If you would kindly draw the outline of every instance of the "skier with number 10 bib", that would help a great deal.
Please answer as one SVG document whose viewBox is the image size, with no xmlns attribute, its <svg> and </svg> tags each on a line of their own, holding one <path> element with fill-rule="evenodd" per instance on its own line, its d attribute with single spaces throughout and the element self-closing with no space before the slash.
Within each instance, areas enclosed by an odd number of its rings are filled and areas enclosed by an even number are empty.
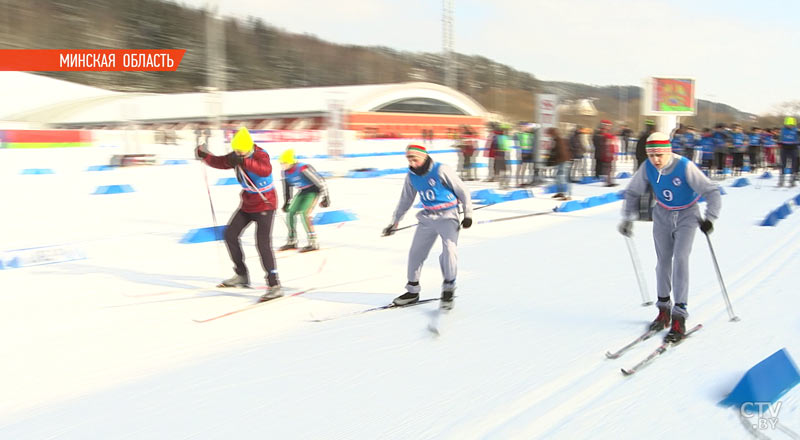
<svg viewBox="0 0 800 440">
<path fill-rule="evenodd" d="M 718 185 L 705 176 L 695 164 L 686 158 L 672 153 L 669 137 L 659 132 L 654 132 L 647 138 L 646 147 L 648 160 L 637 170 L 625 192 L 625 200 L 623 208 L 623 220 L 619 226 L 619 232 L 629 238 L 632 234 L 632 222 L 638 215 L 639 199 L 649 183 L 655 193 L 657 204 L 653 211 L 653 234 L 657 258 L 657 300 L 658 315 L 649 328 L 654 331 L 671 327 L 664 341 L 674 343 L 682 340 L 686 332 L 685 322 L 687 317 L 689 257 L 697 228 L 707 235 L 713 231 L 713 222 L 718 218 L 721 206 L 721 197 Z M 704 217 L 701 217 L 698 202 L 702 196 L 707 202 Z M 670 297 L 671 291 L 674 298 L 674 306 Z"/>
<path fill-rule="evenodd" d="M 436 240 L 441 237 L 443 250 L 439 260 L 444 279 L 439 307 L 446 310 L 452 309 L 457 271 L 457 243 L 460 227 L 469 228 L 472 224 L 472 207 L 470 195 L 460 178 L 450 167 L 433 161 L 423 146 L 409 145 L 406 150 L 409 169 L 402 191 L 400 200 L 392 218 L 392 223 L 383 230 L 383 236 L 392 235 L 397 228 L 399 222 L 412 205 L 418 192 L 424 209 L 417 214 L 418 223 L 409 254 L 406 293 L 394 299 L 393 304 L 399 306 L 415 303 L 419 300 L 420 287 L 419 280 L 423 264 Z M 464 219 L 459 221 L 458 204 L 463 206 Z"/>
</svg>

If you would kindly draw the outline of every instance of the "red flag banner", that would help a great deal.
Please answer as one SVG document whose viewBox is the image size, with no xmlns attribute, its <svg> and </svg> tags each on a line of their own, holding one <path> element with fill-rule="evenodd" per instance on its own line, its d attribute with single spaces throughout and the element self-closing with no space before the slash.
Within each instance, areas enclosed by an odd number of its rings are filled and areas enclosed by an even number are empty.
<svg viewBox="0 0 800 440">
<path fill-rule="evenodd" d="M 0 50 L 0 71 L 176 71 L 186 51 L 185 49 L 99 50 L 68 50 L 13 49 L 9 50 Z"/>
</svg>

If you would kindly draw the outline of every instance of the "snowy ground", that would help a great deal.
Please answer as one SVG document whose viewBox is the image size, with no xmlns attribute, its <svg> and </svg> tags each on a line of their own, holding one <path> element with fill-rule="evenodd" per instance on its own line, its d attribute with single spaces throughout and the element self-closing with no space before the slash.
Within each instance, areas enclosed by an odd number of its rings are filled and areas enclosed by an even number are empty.
<svg viewBox="0 0 800 440">
<path fill-rule="evenodd" d="M 323 250 L 311 254 L 278 253 L 279 274 L 285 287 L 317 290 L 207 323 L 194 322 L 248 305 L 261 291 L 222 291 L 212 286 L 232 271 L 223 243 L 178 244 L 187 230 L 212 225 L 203 167 L 194 161 L 187 165 L 127 168 L 98 173 L 80 171 L 93 162 L 50 175 L 2 174 L 2 251 L 63 243 L 86 252 L 85 260 L 0 271 L 3 288 L 0 297 L 0 439 L 229 439 L 252 438 L 307 439 L 411 439 L 748 438 L 734 410 L 717 406 L 747 369 L 782 347 L 800 357 L 800 301 L 795 290 L 796 268 L 800 262 L 800 215 L 791 215 L 774 227 L 758 227 L 759 220 L 798 191 L 775 188 L 775 178 L 759 187 L 732 188 L 727 180 L 722 214 L 712 238 L 739 323 L 729 322 L 704 237 L 698 233 L 692 258 L 690 322 L 706 326 L 688 342 L 628 379 L 618 369 L 632 365 L 660 343 L 654 338 L 617 360 L 605 360 L 604 351 L 626 344 L 655 316 L 655 308 L 643 308 L 625 244 L 616 230 L 621 202 L 570 213 L 558 213 L 476 225 L 460 234 L 457 308 L 442 319 L 439 338 L 425 330 L 436 303 L 321 322 L 314 320 L 385 304 L 404 290 L 406 257 L 414 229 L 381 238 L 401 190 L 402 174 L 371 179 L 330 179 L 332 209 L 352 209 L 359 221 L 317 227 Z M 475 222 L 552 209 L 556 204 L 537 187 L 535 198 L 505 203 L 476 211 Z M 655 260 L 649 223 L 636 223 L 634 236 L 653 297 Z M 225 222 L 238 204 L 237 186 L 211 186 L 218 221 Z M 780 423 L 800 432 L 800 391 L 796 388 L 782 398 Z M 441 280 L 436 245 L 422 275 L 423 297 L 438 297 Z M 242 237 L 254 284 L 263 282 L 250 228 Z M 131 184 L 136 193 L 90 196 L 96 185 Z M 574 186 L 575 199 L 610 192 L 596 184 Z M 282 245 L 287 233 L 280 217 L 275 222 L 274 245 Z M 207 169 L 210 183 L 231 173 Z M 485 182 L 469 182 L 472 190 L 489 187 Z M 412 210 L 400 226 L 415 223 Z M 788 438 L 783 433 L 768 430 L 769 437 Z M 394 167 L 405 166 L 400 155 Z"/>
</svg>

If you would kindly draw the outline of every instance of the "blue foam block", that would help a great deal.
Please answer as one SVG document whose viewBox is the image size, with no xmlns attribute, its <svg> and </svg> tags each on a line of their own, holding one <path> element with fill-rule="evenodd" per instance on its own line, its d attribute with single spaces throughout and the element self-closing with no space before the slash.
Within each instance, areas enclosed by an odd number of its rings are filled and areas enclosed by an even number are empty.
<svg viewBox="0 0 800 440">
<path fill-rule="evenodd" d="M 20 173 L 20 174 L 27 175 L 35 175 L 50 174 L 54 174 L 53 170 L 48 168 L 30 168 L 26 169 L 23 169 Z"/>
<path fill-rule="evenodd" d="M 739 407 L 745 403 L 765 402 L 774 403 L 788 391 L 800 382 L 800 372 L 784 347 L 749 369 L 727 397 L 718 403 L 722 405 Z"/>
<path fill-rule="evenodd" d="M 239 185 L 239 184 L 238 180 L 234 177 L 229 177 L 225 178 L 221 178 L 217 181 L 216 185 L 218 186 L 233 185 Z"/>
<path fill-rule="evenodd" d="M 184 160 L 179 160 L 171 159 L 163 162 L 163 165 L 177 165 L 188 164 L 188 161 Z"/>
<path fill-rule="evenodd" d="M 787 217 L 792 213 L 790 206 L 787 204 L 782 204 L 776 211 L 780 219 L 783 219 Z"/>
<path fill-rule="evenodd" d="M 611 193 L 608 193 L 601 196 L 603 199 L 605 203 L 613 203 L 619 200 L 620 200 L 619 193 L 615 192 Z"/>
<path fill-rule="evenodd" d="M 329 178 L 333 177 L 333 173 L 328 171 L 319 171 L 318 173 L 321 177 L 325 178 Z"/>
<path fill-rule="evenodd" d="M 511 201 L 512 200 L 519 200 L 534 197 L 531 191 L 523 189 L 519 189 L 508 193 L 504 195 L 505 200 Z"/>
<path fill-rule="evenodd" d="M 586 208 L 585 204 L 580 201 L 573 200 L 562 203 L 558 208 L 557 206 L 556 211 L 561 212 L 570 212 L 580 210 Z"/>
<path fill-rule="evenodd" d="M 736 179 L 734 183 L 731 185 L 734 187 L 743 187 L 751 184 L 750 183 L 749 181 L 746 177 L 743 177 Z"/>
<path fill-rule="evenodd" d="M 392 169 L 388 169 L 382 170 L 382 174 L 386 175 L 393 174 L 404 174 L 408 172 L 410 170 L 407 168 L 396 168 Z"/>
<path fill-rule="evenodd" d="M 751 167 L 749 166 L 743 166 L 741 169 L 742 172 L 747 172 L 751 171 Z"/>
<path fill-rule="evenodd" d="M 544 193 L 547 194 L 556 193 L 557 191 L 557 185 L 553 184 L 554 185 L 549 185 L 544 187 Z"/>
<path fill-rule="evenodd" d="M 331 211 L 321 212 L 316 214 L 313 220 L 313 225 L 322 225 L 334 223 L 338 223 L 350 221 L 357 220 L 357 216 L 353 213 L 349 211 L 345 210 L 335 210 Z"/>
<path fill-rule="evenodd" d="M 87 171 L 105 171 L 114 169 L 114 167 L 109 165 L 95 165 L 87 167 Z"/>
<path fill-rule="evenodd" d="M 768 179 L 772 177 L 772 175 L 769 171 L 765 171 L 762 175 L 761 178 L 764 179 Z"/>
<path fill-rule="evenodd" d="M 731 169 L 729 168 L 724 168 L 722 172 L 723 175 L 730 175 L 731 173 Z"/>
<path fill-rule="evenodd" d="M 630 178 L 632 175 L 628 172 L 622 172 L 617 175 L 618 180 L 619 179 L 621 179 Z"/>
<path fill-rule="evenodd" d="M 371 170 L 367 171 L 349 171 L 345 177 L 352 178 L 371 178 L 383 176 L 383 172 L 379 170 Z"/>
<path fill-rule="evenodd" d="M 761 226 L 774 226 L 778 223 L 779 219 L 775 211 L 773 211 L 764 219 L 760 225 Z"/>
<path fill-rule="evenodd" d="M 596 183 L 601 181 L 601 179 L 595 177 L 589 176 L 584 176 L 579 183 L 582 184 L 587 184 Z"/>
<path fill-rule="evenodd" d="M 796 195 L 798 196 L 795 196 L 794 200 L 795 204 L 799 205 L 800 207 L 800 194 Z"/>
<path fill-rule="evenodd" d="M 130 185 L 125 184 L 121 185 L 112 185 L 98 186 L 93 194 L 116 194 L 134 192 L 134 189 Z"/>
<path fill-rule="evenodd" d="M 222 226 L 210 227 L 194 229 L 190 230 L 180 241 L 180 243 L 198 243 L 222 240 L 224 239 L 224 232 L 227 226 L 223 224 Z"/>
<path fill-rule="evenodd" d="M 602 198 L 600 197 L 594 196 L 583 200 L 584 205 L 588 208 L 595 207 L 600 205 L 603 204 Z"/>
</svg>

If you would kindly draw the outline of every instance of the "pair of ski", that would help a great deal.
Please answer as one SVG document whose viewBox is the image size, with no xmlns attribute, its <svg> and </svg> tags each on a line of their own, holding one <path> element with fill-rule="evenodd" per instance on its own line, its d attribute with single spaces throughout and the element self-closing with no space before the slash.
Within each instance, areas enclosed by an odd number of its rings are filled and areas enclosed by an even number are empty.
<svg viewBox="0 0 800 440">
<path fill-rule="evenodd" d="M 654 361 L 658 357 L 667 351 L 671 347 L 675 347 L 681 343 L 692 334 L 702 328 L 702 324 L 698 324 L 687 331 L 683 338 L 678 343 L 664 342 L 638 363 L 629 369 L 621 368 L 622 374 L 626 376 L 632 375 L 645 367 Z M 610 359 L 616 359 L 639 343 L 649 339 L 662 330 L 652 330 L 648 329 L 647 331 L 631 342 L 618 350 L 614 352 L 606 352 L 606 357 Z"/>
</svg>

